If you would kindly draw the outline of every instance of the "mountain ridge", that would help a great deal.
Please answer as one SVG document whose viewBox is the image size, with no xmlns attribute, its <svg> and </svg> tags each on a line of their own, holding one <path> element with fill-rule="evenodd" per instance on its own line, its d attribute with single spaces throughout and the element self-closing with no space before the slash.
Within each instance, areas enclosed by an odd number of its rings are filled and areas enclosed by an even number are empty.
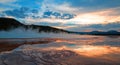
<svg viewBox="0 0 120 65">
<path fill-rule="evenodd" d="M 61 29 L 56 28 L 49 26 L 35 25 L 31 24 L 33 25 L 26 25 L 12 18 L 0 18 L 0 31 L 9 31 L 17 28 L 21 28 L 20 27 L 25 29 L 26 30 L 30 29 L 35 30 L 37 29 L 38 32 L 47 32 L 60 33 L 62 32 L 67 33 L 68 31 Z"/>
<path fill-rule="evenodd" d="M 107 31 L 106 32 L 104 31 L 97 31 L 85 32 L 70 32 L 72 33 L 84 35 L 120 35 L 120 32 L 119 32 L 115 30 L 111 30 Z"/>
<path fill-rule="evenodd" d="M 27 25 L 20 22 L 12 18 L 0 18 L 0 31 L 9 31 L 19 28 L 21 28 L 25 30 L 30 30 L 28 29 L 41 33 L 39 32 L 44 32 L 51 33 L 49 32 L 56 33 L 67 33 L 74 34 L 87 35 L 120 35 L 120 32 L 119 32 L 115 30 L 110 30 L 106 32 L 102 31 L 97 31 L 85 32 L 81 32 L 69 31 L 61 29 L 55 28 L 50 26 L 36 25 L 31 24 L 33 25 Z"/>
</svg>

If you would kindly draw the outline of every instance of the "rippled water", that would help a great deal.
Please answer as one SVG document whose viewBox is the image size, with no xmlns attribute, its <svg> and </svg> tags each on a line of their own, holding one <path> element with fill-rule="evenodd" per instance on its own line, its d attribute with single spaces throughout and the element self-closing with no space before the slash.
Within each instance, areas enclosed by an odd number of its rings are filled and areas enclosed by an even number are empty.
<svg viewBox="0 0 120 65">
<path fill-rule="evenodd" d="M 72 60 L 73 64 L 70 65 L 74 65 L 75 64 L 73 63 L 78 63 L 78 64 L 81 63 L 84 65 L 101 65 L 99 64 L 104 65 L 120 65 L 120 61 L 119 63 L 120 59 L 120 36 L 100 36 L 84 35 L 71 35 L 71 36 L 64 38 L 66 37 L 60 37 L 60 39 L 58 35 L 57 39 L 56 37 L 54 41 L 50 42 L 47 44 L 41 44 L 27 45 L 23 45 L 13 50 L 14 51 L 27 50 L 31 49 L 36 50 L 44 50 L 42 49 L 47 50 L 69 50 L 74 52 L 80 56 L 78 56 L 73 58 L 73 61 L 71 58 L 67 61 L 70 62 L 71 62 Z M 52 39 L 54 39 L 53 37 Z"/>
<path fill-rule="evenodd" d="M 119 59 L 120 61 L 120 37 L 118 36 L 99 36 L 83 35 L 74 35 L 68 38 L 64 38 L 58 39 L 55 41 L 48 44 L 44 44 L 30 45 L 21 46 L 19 49 L 21 48 L 24 49 L 34 48 L 41 49 L 39 48 L 44 49 L 67 49 L 71 50 L 75 52 L 81 56 L 94 59 L 94 62 L 96 62 L 95 59 L 99 59 L 100 62 L 105 61 L 105 62 L 110 61 L 108 62 L 119 63 L 120 65 Z"/>
</svg>

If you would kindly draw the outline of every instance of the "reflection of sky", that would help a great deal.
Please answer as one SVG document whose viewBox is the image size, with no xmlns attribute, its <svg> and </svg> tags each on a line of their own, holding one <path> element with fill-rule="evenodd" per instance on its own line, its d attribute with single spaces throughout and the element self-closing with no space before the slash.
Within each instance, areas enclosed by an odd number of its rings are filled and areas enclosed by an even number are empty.
<svg viewBox="0 0 120 65">
<path fill-rule="evenodd" d="M 54 45 L 54 44 L 51 44 L 52 45 L 54 46 L 52 46 L 50 46 L 50 44 L 49 44 L 47 45 L 42 45 L 42 47 L 41 47 L 38 45 L 34 46 L 34 47 L 31 45 L 22 46 L 22 48 L 21 46 L 22 50 L 26 50 L 26 51 L 29 50 L 70 50 L 78 54 L 79 56 L 78 57 L 80 60 L 82 56 L 82 60 L 86 59 L 90 59 L 90 61 L 92 61 L 97 62 L 95 61 L 100 62 L 101 62 L 101 60 L 105 62 L 105 61 L 110 62 L 119 63 L 120 55 L 120 47 L 105 46 L 100 46 L 86 45 L 77 45 L 77 46 L 69 44 L 71 45 L 68 44 L 68 47 L 67 45 L 65 46 L 62 45 L 58 47 L 55 46 Z M 75 61 L 79 61 L 77 58 L 77 60 L 73 58 Z M 17 50 L 21 50 L 21 49 L 15 49 Z"/>
<path fill-rule="evenodd" d="M 69 38 L 63 39 L 56 39 L 55 41 L 48 44 L 42 44 L 38 45 L 40 44 L 34 45 L 24 45 L 16 49 L 16 50 L 20 50 L 23 49 L 21 50 L 25 49 L 23 50 L 30 49 L 34 49 L 43 50 L 41 49 L 48 50 L 52 50 L 50 49 L 59 50 L 70 50 L 75 52 L 81 56 L 88 57 L 88 58 L 101 59 L 109 61 L 119 62 L 120 56 L 120 49 L 119 45 L 120 47 L 119 41 L 120 43 L 120 37 L 113 38 L 104 36 L 87 36 L 82 35 L 75 38 L 76 37 L 72 38 L 67 39 Z"/>
</svg>

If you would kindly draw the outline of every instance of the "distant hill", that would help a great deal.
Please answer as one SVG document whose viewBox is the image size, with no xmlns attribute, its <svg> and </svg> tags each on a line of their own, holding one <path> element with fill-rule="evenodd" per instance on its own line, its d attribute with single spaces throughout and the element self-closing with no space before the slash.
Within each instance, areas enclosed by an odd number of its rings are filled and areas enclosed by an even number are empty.
<svg viewBox="0 0 120 65">
<path fill-rule="evenodd" d="M 115 30 L 111 30 L 106 32 L 102 31 L 97 31 L 85 32 L 70 32 L 72 33 L 85 35 L 120 35 L 120 32 L 119 32 Z"/>
<path fill-rule="evenodd" d="M 119 32 L 115 30 L 111 30 L 106 32 L 102 31 L 97 31 L 85 32 L 81 32 L 69 31 L 61 29 L 56 28 L 49 26 L 35 25 L 26 25 L 12 18 L 0 18 L 0 31 L 4 31 L 8 32 L 12 31 L 16 29 L 20 29 L 24 32 L 22 34 L 27 31 L 30 32 L 27 30 L 30 30 L 35 32 L 37 33 L 31 33 L 34 34 L 43 32 L 50 33 L 67 33 L 74 34 L 89 35 L 120 35 L 120 32 Z M 15 30 L 18 32 L 19 32 L 19 30 Z"/>
<path fill-rule="evenodd" d="M 25 30 L 29 30 L 29 29 L 33 30 L 37 32 L 46 32 L 59 33 L 64 33 L 62 32 L 67 33 L 68 33 L 68 31 L 56 28 L 48 26 L 36 25 L 26 25 L 22 23 L 21 23 L 18 21 L 12 18 L 0 18 L 0 31 L 9 31 L 19 28 L 21 28 Z"/>
</svg>

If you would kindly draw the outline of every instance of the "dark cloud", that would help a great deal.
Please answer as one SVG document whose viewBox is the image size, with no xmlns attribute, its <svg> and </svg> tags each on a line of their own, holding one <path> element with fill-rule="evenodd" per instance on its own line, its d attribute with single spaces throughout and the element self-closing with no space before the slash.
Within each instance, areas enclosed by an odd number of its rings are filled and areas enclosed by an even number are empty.
<svg viewBox="0 0 120 65">
<path fill-rule="evenodd" d="M 70 19 L 74 18 L 75 15 L 67 13 L 63 13 L 50 11 L 47 11 L 43 13 L 43 18 L 51 18 L 51 16 L 53 16 L 58 19 Z"/>
<path fill-rule="evenodd" d="M 118 22 L 114 23 L 112 23 L 106 24 L 102 25 L 104 24 L 99 24 L 85 25 L 79 25 L 75 27 L 71 28 L 66 29 L 68 30 L 75 31 L 82 31 L 80 32 L 85 31 L 95 31 L 99 30 L 104 31 L 115 30 L 120 31 L 120 23 Z"/>
<path fill-rule="evenodd" d="M 29 8 L 21 7 L 23 8 L 11 10 L 3 11 L 2 13 L 6 14 L 4 15 L 7 16 L 11 16 L 17 18 L 24 18 L 28 15 L 26 14 L 29 10 Z"/>
</svg>

